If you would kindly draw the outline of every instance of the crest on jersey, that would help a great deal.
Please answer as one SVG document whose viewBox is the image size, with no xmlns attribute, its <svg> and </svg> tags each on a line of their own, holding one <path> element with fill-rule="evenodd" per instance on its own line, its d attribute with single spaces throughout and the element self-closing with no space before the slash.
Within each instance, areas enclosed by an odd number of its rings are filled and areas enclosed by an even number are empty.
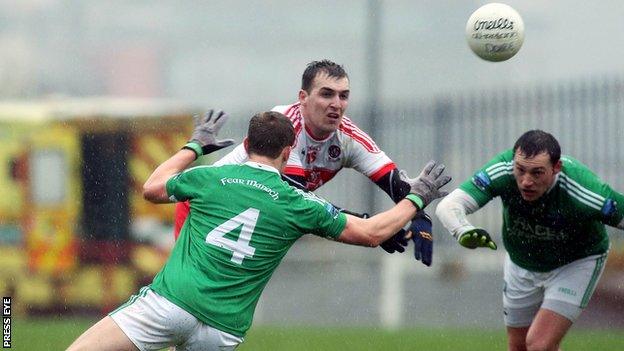
<svg viewBox="0 0 624 351">
<path fill-rule="evenodd" d="M 341 148 L 337 145 L 330 145 L 328 149 L 328 155 L 330 160 L 333 161 L 337 161 L 339 158 L 341 154 Z"/>
<path fill-rule="evenodd" d="M 328 201 L 325 205 L 325 208 L 335 220 L 337 218 L 339 214 L 339 210 L 334 206 L 330 203 Z"/>
<path fill-rule="evenodd" d="M 610 217 L 615 214 L 616 210 L 617 210 L 616 206 L 616 202 L 612 199 L 611 198 L 607 198 L 601 210 L 602 214 L 606 217 Z"/>
<path fill-rule="evenodd" d="M 485 191 L 486 187 L 488 187 L 491 183 L 491 181 L 487 174 L 483 171 L 479 172 L 473 176 L 472 180 L 473 184 L 479 188 L 480 190 Z"/>
</svg>

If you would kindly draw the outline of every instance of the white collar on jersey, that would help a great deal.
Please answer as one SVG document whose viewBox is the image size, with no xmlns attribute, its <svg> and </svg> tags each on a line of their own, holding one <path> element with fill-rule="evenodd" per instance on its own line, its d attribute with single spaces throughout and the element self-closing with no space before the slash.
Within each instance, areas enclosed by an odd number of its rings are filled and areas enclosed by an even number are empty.
<svg viewBox="0 0 624 351">
<path fill-rule="evenodd" d="M 251 167 L 267 171 L 270 171 L 278 174 L 279 176 L 280 172 L 277 169 L 272 166 L 252 161 L 248 161 L 244 163 L 244 164 Z"/>
</svg>

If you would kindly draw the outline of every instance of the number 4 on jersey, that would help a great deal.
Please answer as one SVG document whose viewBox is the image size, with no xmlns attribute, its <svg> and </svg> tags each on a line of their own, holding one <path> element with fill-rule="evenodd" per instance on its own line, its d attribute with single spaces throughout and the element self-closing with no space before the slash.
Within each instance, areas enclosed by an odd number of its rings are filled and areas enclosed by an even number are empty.
<svg viewBox="0 0 624 351">
<path fill-rule="evenodd" d="M 238 264 L 242 264 L 243 259 L 246 257 L 252 258 L 255 252 L 255 248 L 251 247 L 249 244 L 259 216 L 259 210 L 253 208 L 249 208 L 215 228 L 207 234 L 206 241 L 209 244 L 232 251 L 233 255 L 231 261 Z M 225 234 L 233 231 L 242 225 L 242 228 L 239 237 L 236 241 L 225 238 Z"/>
</svg>

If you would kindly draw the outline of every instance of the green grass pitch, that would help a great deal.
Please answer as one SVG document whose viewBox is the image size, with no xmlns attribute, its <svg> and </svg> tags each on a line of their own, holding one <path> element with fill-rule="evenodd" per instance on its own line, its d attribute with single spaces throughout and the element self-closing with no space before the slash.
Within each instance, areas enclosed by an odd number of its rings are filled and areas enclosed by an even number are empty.
<svg viewBox="0 0 624 351">
<path fill-rule="evenodd" d="M 356 350 L 460 350 L 467 351 L 506 350 L 505 334 L 502 327 L 498 330 L 460 329 L 429 329 L 423 328 L 403 329 L 390 332 L 375 328 L 355 328 L 281 327 L 257 326 L 252 328 L 243 345 L 236 350 L 242 351 L 261 350 L 322 350 L 326 351 L 339 350 L 343 351 Z M 43 319 L 22 319 L 15 316 L 12 320 L 12 350 L 63 350 L 80 334 L 96 321 L 92 320 L 65 318 Z M 587 350 L 616 351 L 624 350 L 624 330 L 578 330 L 573 328 L 564 341 L 562 349 L 566 351 L 583 351 Z"/>
</svg>

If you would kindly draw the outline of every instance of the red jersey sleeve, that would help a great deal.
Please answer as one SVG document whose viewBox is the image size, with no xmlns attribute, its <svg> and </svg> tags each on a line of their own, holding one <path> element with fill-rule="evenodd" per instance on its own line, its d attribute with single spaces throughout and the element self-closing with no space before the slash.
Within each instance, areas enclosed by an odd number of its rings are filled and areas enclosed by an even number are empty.
<svg viewBox="0 0 624 351">
<path fill-rule="evenodd" d="M 176 203 L 175 208 L 174 235 L 176 241 L 179 236 L 182 228 L 190 211 L 190 205 L 188 201 L 180 202 Z"/>
</svg>

